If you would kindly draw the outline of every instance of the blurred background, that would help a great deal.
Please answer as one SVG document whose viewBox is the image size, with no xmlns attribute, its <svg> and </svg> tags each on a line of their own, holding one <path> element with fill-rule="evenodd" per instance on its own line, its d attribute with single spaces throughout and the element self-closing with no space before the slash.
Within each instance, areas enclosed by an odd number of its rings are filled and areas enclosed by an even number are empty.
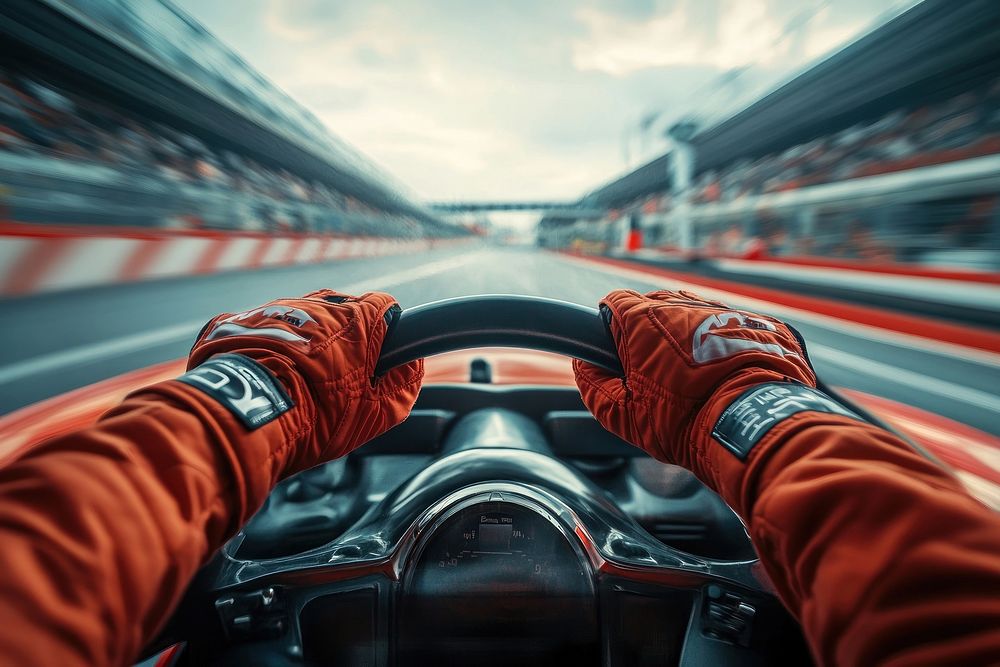
<svg viewBox="0 0 1000 667">
<path fill-rule="evenodd" d="M 545 295 L 591 305 L 612 288 L 682 287 L 791 320 L 806 334 L 817 369 L 829 382 L 929 410 L 989 433 L 1000 434 L 1000 7 L 994 0 L 949 1 L 765 0 L 462 3 L 166 0 L 4 0 L 0 19 L 0 414 L 123 373 L 182 356 L 209 316 L 326 286 L 350 292 L 389 289 L 406 306 L 455 295 L 495 292 Z"/>
</svg>

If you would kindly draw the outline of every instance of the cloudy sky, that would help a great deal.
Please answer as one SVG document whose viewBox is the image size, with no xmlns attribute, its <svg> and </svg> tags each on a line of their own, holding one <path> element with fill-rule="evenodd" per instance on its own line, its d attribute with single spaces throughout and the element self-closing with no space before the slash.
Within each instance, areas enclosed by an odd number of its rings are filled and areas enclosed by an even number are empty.
<svg viewBox="0 0 1000 667">
<path fill-rule="evenodd" d="M 427 199 L 574 198 L 664 150 L 660 125 L 685 114 L 717 115 L 793 73 L 911 2 L 900 0 L 513 0 L 502 1 L 414 0 L 174 0 L 264 74 L 316 114 L 331 129 Z"/>
</svg>

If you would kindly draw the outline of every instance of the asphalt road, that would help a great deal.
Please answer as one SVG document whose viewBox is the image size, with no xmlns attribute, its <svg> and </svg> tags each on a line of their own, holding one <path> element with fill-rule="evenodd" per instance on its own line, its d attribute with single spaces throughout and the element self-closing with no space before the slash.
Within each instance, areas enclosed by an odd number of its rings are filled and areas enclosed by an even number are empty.
<svg viewBox="0 0 1000 667">
<path fill-rule="evenodd" d="M 551 297 L 591 305 L 612 288 L 629 287 L 643 291 L 665 286 L 651 276 L 588 264 L 535 249 L 443 249 L 411 256 L 353 260 L 329 265 L 276 269 L 76 291 L 0 302 L 0 413 L 127 371 L 185 355 L 197 331 L 213 314 L 247 309 L 273 298 L 298 295 L 323 286 L 356 293 L 375 288 L 391 291 L 405 307 L 448 297 L 488 293 L 511 293 Z M 765 304 L 729 299 L 735 305 L 770 311 L 794 323 L 807 338 L 818 373 L 831 384 L 877 394 L 941 414 L 1000 436 L 1000 357 L 859 327 L 821 316 L 782 312 Z"/>
</svg>

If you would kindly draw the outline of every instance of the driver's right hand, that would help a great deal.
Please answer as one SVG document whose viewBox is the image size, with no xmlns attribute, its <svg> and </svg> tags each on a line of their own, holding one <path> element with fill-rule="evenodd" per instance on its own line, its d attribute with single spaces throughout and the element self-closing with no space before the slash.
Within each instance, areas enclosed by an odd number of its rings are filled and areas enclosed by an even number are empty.
<svg viewBox="0 0 1000 667">
<path fill-rule="evenodd" d="M 789 326 L 774 318 L 735 309 L 684 291 L 656 291 L 643 295 L 631 290 L 614 290 L 599 303 L 624 369 L 623 377 L 581 361 L 573 361 L 576 380 L 586 406 L 606 429 L 662 461 L 685 466 L 716 489 L 718 461 L 738 463 L 738 457 L 721 450 L 719 442 L 711 442 L 713 429 L 726 409 L 752 387 L 768 383 L 793 389 L 816 386 L 816 378 L 799 337 Z"/>
</svg>

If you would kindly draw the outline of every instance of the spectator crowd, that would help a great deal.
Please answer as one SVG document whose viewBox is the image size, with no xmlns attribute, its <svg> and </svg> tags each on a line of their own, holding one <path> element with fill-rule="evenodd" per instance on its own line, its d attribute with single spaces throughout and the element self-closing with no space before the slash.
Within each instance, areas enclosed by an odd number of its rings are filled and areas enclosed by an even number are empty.
<svg viewBox="0 0 1000 667">
<path fill-rule="evenodd" d="M 862 123 L 836 133 L 754 160 L 739 160 L 718 171 L 712 170 L 702 173 L 695 183 L 695 202 L 733 201 L 745 196 L 792 190 L 804 187 L 893 172 L 1000 153 L 1000 78 L 983 88 L 958 95 L 942 102 L 893 111 L 872 122 Z"/>
<path fill-rule="evenodd" d="M 693 220 L 692 240 L 695 253 L 710 257 L 812 256 L 851 260 L 874 264 L 904 262 L 1000 270 L 1000 192 L 989 192 L 924 200 L 884 201 L 876 205 L 771 208 L 761 202 L 749 206 L 751 197 L 1000 154 L 1000 78 L 987 85 L 940 102 L 895 110 L 880 117 L 755 160 L 739 159 L 720 169 L 701 172 L 692 184 Z M 624 219 L 640 215 L 646 244 L 667 249 L 679 247 L 679 228 L 671 222 L 670 212 L 674 204 L 669 194 L 661 192 L 641 198 L 611 213 Z M 597 224 L 578 224 L 570 235 L 581 241 L 597 239 L 614 248 L 613 233 Z M 748 207 L 737 206 L 740 214 L 712 213 L 711 203 L 738 203 L 747 198 Z"/>
<path fill-rule="evenodd" d="M 915 190 L 905 198 L 884 197 L 873 204 L 830 200 L 822 205 L 788 202 L 779 207 L 753 197 L 910 170 L 1000 154 L 1000 78 L 985 85 L 938 102 L 898 109 L 874 119 L 758 159 L 738 159 L 719 169 L 697 173 L 688 195 L 693 206 L 682 214 L 692 221 L 687 250 L 706 257 L 812 256 L 880 264 L 901 262 L 964 267 L 1000 271 L 1000 192 L 986 189 L 971 194 L 925 195 Z M 675 251 L 684 243 L 673 195 L 662 191 L 644 195 L 607 213 L 603 218 L 543 222 L 539 241 L 541 245 L 573 248 L 583 252 L 603 252 L 624 246 L 632 231 L 641 230 L 643 246 Z"/>
<path fill-rule="evenodd" d="M 336 216 L 371 219 L 394 230 L 394 235 L 417 235 L 419 224 L 410 218 L 380 211 L 326 184 L 304 178 L 283 169 L 266 166 L 246 156 L 211 145 L 188 132 L 132 114 L 71 91 L 37 75 L 0 69 L 0 161 L 5 153 L 110 167 L 123 172 L 156 178 L 169 185 L 189 186 L 224 193 L 242 201 L 254 213 L 243 216 L 239 226 L 244 229 L 313 231 L 312 216 L 296 211 L 323 210 L 327 221 Z M 195 209 L 187 215 L 174 216 L 164 225 L 211 226 L 211 216 L 200 216 Z"/>
</svg>

